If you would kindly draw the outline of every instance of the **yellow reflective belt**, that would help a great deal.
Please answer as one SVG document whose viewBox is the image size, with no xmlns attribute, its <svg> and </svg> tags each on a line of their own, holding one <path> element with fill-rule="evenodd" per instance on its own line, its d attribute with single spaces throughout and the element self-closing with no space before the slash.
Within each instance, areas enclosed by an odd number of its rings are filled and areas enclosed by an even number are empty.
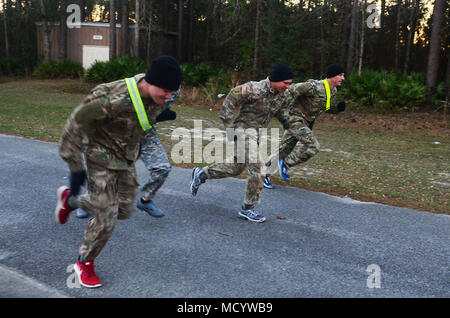
<svg viewBox="0 0 450 318">
<path fill-rule="evenodd" d="M 146 131 L 152 129 L 152 127 L 150 124 L 141 98 L 139 92 L 136 82 L 134 78 L 127 78 L 125 79 L 129 94 L 133 103 L 138 119 L 143 130 Z"/>
<path fill-rule="evenodd" d="M 327 99 L 326 106 L 326 111 L 330 110 L 331 106 L 331 94 L 329 84 L 327 80 L 328 79 L 322 80 L 323 84 L 324 83 L 326 90 L 326 95 Z"/>
</svg>

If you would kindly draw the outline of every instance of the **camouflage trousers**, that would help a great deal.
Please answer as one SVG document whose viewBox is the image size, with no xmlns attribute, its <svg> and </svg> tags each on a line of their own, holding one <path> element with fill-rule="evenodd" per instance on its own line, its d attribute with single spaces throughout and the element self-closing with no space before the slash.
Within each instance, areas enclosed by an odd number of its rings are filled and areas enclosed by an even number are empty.
<svg viewBox="0 0 450 318">
<path fill-rule="evenodd" d="M 259 146 L 259 139 L 257 135 L 246 135 L 244 140 L 240 143 L 235 138 L 234 147 L 234 155 L 232 158 L 228 158 L 224 163 L 216 163 L 208 166 L 203 169 L 208 179 L 217 179 L 236 176 L 240 175 L 247 166 L 248 176 L 246 182 L 246 186 L 244 204 L 249 205 L 254 205 L 259 204 L 264 181 L 265 174 L 263 172 L 264 163 L 260 158 L 254 146 Z"/>
<path fill-rule="evenodd" d="M 171 166 L 165 150 L 163 146 L 157 137 L 155 129 L 153 127 L 145 136 L 141 145 L 141 152 L 140 157 L 149 172 L 149 178 L 145 185 L 141 188 L 141 195 L 147 199 L 152 200 L 159 189 L 165 181 L 171 170 Z"/>
<path fill-rule="evenodd" d="M 303 123 L 293 123 L 289 129 L 285 131 L 280 143 L 279 154 L 279 158 L 284 160 L 285 163 L 290 167 L 294 166 L 307 161 L 312 157 L 319 153 L 320 149 L 320 145 L 313 133 L 312 130 Z"/>
<path fill-rule="evenodd" d="M 87 185 L 88 193 L 79 196 L 73 200 L 68 201 L 71 207 L 83 209 L 93 217 L 89 222 L 85 231 L 85 238 L 79 250 L 80 255 L 83 260 L 94 260 L 100 253 L 111 236 L 118 219 L 129 219 L 135 211 L 135 203 L 138 186 L 137 176 L 135 166 L 131 165 L 128 170 L 111 170 L 97 167 L 93 168 L 87 162 Z"/>
</svg>

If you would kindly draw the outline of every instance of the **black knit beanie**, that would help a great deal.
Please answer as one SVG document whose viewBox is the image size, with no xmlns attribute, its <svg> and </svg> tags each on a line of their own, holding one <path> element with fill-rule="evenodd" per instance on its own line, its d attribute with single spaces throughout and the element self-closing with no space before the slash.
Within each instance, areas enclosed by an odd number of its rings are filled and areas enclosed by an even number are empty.
<svg viewBox="0 0 450 318">
<path fill-rule="evenodd" d="M 182 73 L 178 63 L 174 57 L 168 56 L 162 56 L 154 60 L 153 60 L 151 65 L 145 76 L 145 80 L 150 84 L 157 86 L 163 89 L 166 89 L 174 91 L 178 90 L 182 80 Z"/>
<path fill-rule="evenodd" d="M 268 79 L 272 82 L 279 82 L 281 81 L 293 79 L 293 73 L 291 69 L 286 65 L 282 63 L 277 63 L 279 64 L 276 64 L 271 73 Z"/>
<path fill-rule="evenodd" d="M 331 78 L 343 73 L 345 73 L 345 72 L 342 66 L 338 64 L 332 64 L 327 67 L 327 78 Z"/>
</svg>

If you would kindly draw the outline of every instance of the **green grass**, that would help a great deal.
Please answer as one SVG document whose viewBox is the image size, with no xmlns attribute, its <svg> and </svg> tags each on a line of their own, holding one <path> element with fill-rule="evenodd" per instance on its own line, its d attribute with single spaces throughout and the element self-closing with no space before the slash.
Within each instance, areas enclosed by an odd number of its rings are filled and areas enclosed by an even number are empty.
<svg viewBox="0 0 450 318">
<path fill-rule="evenodd" d="M 77 94 L 64 92 L 64 89 L 68 87 L 75 87 L 77 81 L 22 81 L 7 82 L 0 84 L 0 132 L 15 134 L 50 141 L 56 141 L 59 139 L 61 132 L 66 120 L 75 106 L 85 97 L 85 94 L 79 93 Z"/>
<path fill-rule="evenodd" d="M 432 144 L 437 138 L 418 135 L 404 135 L 367 131 L 358 134 L 357 139 L 352 131 L 349 129 L 345 131 L 333 131 L 333 136 L 328 135 L 330 131 L 318 131 L 318 138 L 322 143 L 323 148 L 328 148 L 334 150 L 330 152 L 322 152 L 307 165 L 317 169 L 329 166 L 329 172 L 323 174 L 314 180 L 308 180 L 314 182 L 319 186 L 325 183 L 332 184 L 337 189 L 345 189 L 350 197 L 377 201 L 394 204 L 401 202 L 408 206 L 444 213 L 448 213 L 450 181 L 448 177 L 448 163 L 450 156 L 449 142 L 443 137 L 438 140 L 442 143 L 438 145 Z M 435 183 L 437 181 L 447 185 Z"/>
<path fill-rule="evenodd" d="M 449 166 L 450 150 L 448 123 L 438 118 L 430 121 L 430 114 L 401 117 L 402 125 L 410 123 L 412 128 L 399 131 L 394 129 L 382 129 L 378 118 L 370 118 L 368 114 L 358 115 L 365 120 L 373 121 L 374 125 L 356 121 L 348 114 L 333 116 L 323 115 L 315 126 L 314 131 L 321 145 L 322 151 L 305 164 L 291 169 L 291 185 L 314 191 L 319 191 L 342 196 L 346 195 L 355 199 L 418 209 L 436 213 L 450 214 L 450 170 Z M 92 86 L 76 81 L 17 80 L 0 82 L 0 132 L 25 136 L 42 140 L 57 142 L 66 121 L 72 110 L 81 102 Z M 186 105 L 186 98 L 182 98 L 174 107 L 178 117 L 175 121 L 159 123 L 157 127 L 158 135 L 170 158 L 172 147 L 180 141 L 171 139 L 172 132 L 176 127 L 194 128 L 194 119 L 202 120 L 203 129 L 215 127 L 223 129 L 217 111 L 192 102 Z M 275 173 L 271 179 L 275 184 L 288 185 Z M 400 119 L 393 116 L 390 125 L 395 127 L 400 125 Z M 188 168 L 198 164 L 193 163 L 183 163 L 177 165 Z M 274 120 L 269 127 L 281 127 Z M 203 140 L 202 145 L 207 145 L 210 141 Z M 385 122 L 390 117 L 383 117 Z"/>
</svg>

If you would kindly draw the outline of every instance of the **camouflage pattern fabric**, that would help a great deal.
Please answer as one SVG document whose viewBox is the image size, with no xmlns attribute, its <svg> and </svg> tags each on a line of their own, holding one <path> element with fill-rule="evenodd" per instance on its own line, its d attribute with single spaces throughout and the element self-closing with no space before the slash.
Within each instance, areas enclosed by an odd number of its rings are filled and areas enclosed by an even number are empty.
<svg viewBox="0 0 450 318">
<path fill-rule="evenodd" d="M 139 154 L 139 150 L 143 132 L 139 122 L 124 79 L 114 82 L 99 85 L 93 89 L 81 105 L 76 108 L 69 118 L 63 132 L 60 142 L 59 153 L 69 166 L 70 171 L 74 172 L 85 170 L 83 163 L 83 155 L 86 160 L 88 193 L 75 198 L 69 197 L 69 205 L 74 208 L 81 208 L 94 217 L 89 223 L 85 233 L 85 240 L 80 249 L 80 254 L 83 260 L 93 260 L 100 252 L 112 234 L 117 219 L 125 219 L 131 217 L 135 209 L 135 203 L 138 186 L 135 164 Z M 151 99 L 142 99 L 150 122 L 154 123 L 157 117 L 163 110 L 165 105 L 158 105 Z M 145 74 L 137 74 L 135 78 L 137 83 L 144 78 Z"/>
<path fill-rule="evenodd" d="M 159 189 L 165 181 L 171 170 L 171 166 L 165 150 L 163 146 L 157 137 L 155 129 L 151 129 L 142 142 L 141 151 L 141 159 L 149 172 L 149 178 L 146 184 L 142 187 L 141 194 L 144 197 L 148 200 L 152 200 Z"/>
<path fill-rule="evenodd" d="M 165 150 L 163 146 L 157 137 L 156 130 L 154 127 L 145 133 L 144 138 L 141 144 L 141 152 L 140 157 L 149 172 L 149 178 L 146 184 L 142 187 L 141 194 L 144 197 L 148 200 L 152 200 L 159 189 L 164 183 L 171 170 L 171 166 Z M 172 94 L 171 98 L 166 100 L 165 105 L 166 105 L 165 109 L 169 109 L 176 101 L 180 95 L 180 88 Z"/>
<path fill-rule="evenodd" d="M 80 255 L 83 260 L 94 260 L 99 254 L 111 236 L 118 219 L 122 220 L 130 218 L 135 211 L 135 198 L 137 193 L 138 185 L 136 170 L 133 165 L 129 170 L 115 170 L 91 168 L 88 167 L 88 180 L 87 184 L 88 194 L 81 195 L 77 198 L 78 206 L 89 213 L 93 217 L 89 222 L 85 232 L 85 238 L 79 250 Z"/>
<path fill-rule="evenodd" d="M 322 113 L 326 111 L 326 105 L 327 99 L 325 86 L 323 82 L 318 80 L 308 80 L 308 82 L 292 84 L 289 90 L 293 96 L 294 100 L 290 110 L 290 122 L 291 124 L 298 121 L 302 122 L 309 127 Z M 337 113 L 337 89 L 336 87 L 331 90 L 331 107 L 330 112 Z"/>
<path fill-rule="evenodd" d="M 236 176 L 242 173 L 247 166 L 248 172 L 244 204 L 251 205 L 259 204 L 265 175 L 263 173 L 264 162 L 262 162 L 256 149 L 259 144 L 259 128 L 266 128 L 273 117 L 275 117 L 281 122 L 288 120 L 289 116 L 289 106 L 292 101 L 291 94 L 287 91 L 282 94 L 271 89 L 269 78 L 258 82 L 249 82 L 232 89 L 225 99 L 219 116 L 222 120 L 226 128 L 241 128 L 245 130 L 244 141 L 234 143 L 235 149 L 235 154 L 233 158 L 229 158 L 225 163 L 219 163 L 213 164 L 203 169 L 208 178 L 215 179 Z M 244 145 L 241 149 L 238 145 Z M 241 153 L 245 150 L 245 154 Z"/>
<path fill-rule="evenodd" d="M 70 171 L 75 172 L 83 170 L 82 153 L 84 153 L 88 162 L 99 167 L 115 170 L 126 170 L 130 164 L 134 163 L 138 156 L 143 132 L 141 128 L 124 79 L 115 82 L 99 85 L 94 88 L 80 106 L 75 109 L 68 120 L 60 141 L 59 153 L 69 166 Z M 150 99 L 142 99 L 150 122 L 155 123 L 157 117 L 163 110 L 165 105 L 158 105 Z M 139 74 L 135 78 L 138 83 L 146 74 Z"/>
<path fill-rule="evenodd" d="M 282 94 L 271 90 L 269 78 L 258 82 L 249 82 L 233 88 L 224 100 L 219 116 L 222 120 L 226 128 L 255 128 L 255 129 L 267 127 L 272 118 L 275 117 L 281 122 L 289 119 L 289 105 L 292 101 L 292 97 L 288 90 Z"/>
<path fill-rule="evenodd" d="M 224 163 L 216 163 L 208 166 L 203 169 L 208 179 L 216 179 L 237 176 L 241 174 L 247 166 L 248 176 L 246 182 L 246 187 L 244 204 L 253 205 L 259 204 L 265 175 L 262 173 L 264 164 L 260 159 L 254 148 L 259 145 L 258 137 L 255 129 L 253 134 L 247 129 L 246 132 L 241 139 L 235 138 L 234 143 L 234 156 L 231 158 L 227 158 Z"/>
<path fill-rule="evenodd" d="M 305 162 L 320 152 L 320 145 L 312 131 L 312 126 L 314 122 L 322 113 L 326 111 L 326 105 L 327 99 L 325 86 L 322 81 L 314 80 L 308 80 L 308 82 L 292 84 L 290 90 L 294 100 L 290 112 L 290 128 L 286 130 L 280 143 L 279 158 L 284 160 L 289 167 Z M 331 89 L 331 107 L 330 112 L 337 113 L 337 88 Z"/>
<path fill-rule="evenodd" d="M 305 162 L 320 152 L 320 145 L 310 128 L 300 122 L 296 122 L 291 128 L 285 131 L 279 149 L 279 158 L 284 160 L 289 167 Z"/>
</svg>

